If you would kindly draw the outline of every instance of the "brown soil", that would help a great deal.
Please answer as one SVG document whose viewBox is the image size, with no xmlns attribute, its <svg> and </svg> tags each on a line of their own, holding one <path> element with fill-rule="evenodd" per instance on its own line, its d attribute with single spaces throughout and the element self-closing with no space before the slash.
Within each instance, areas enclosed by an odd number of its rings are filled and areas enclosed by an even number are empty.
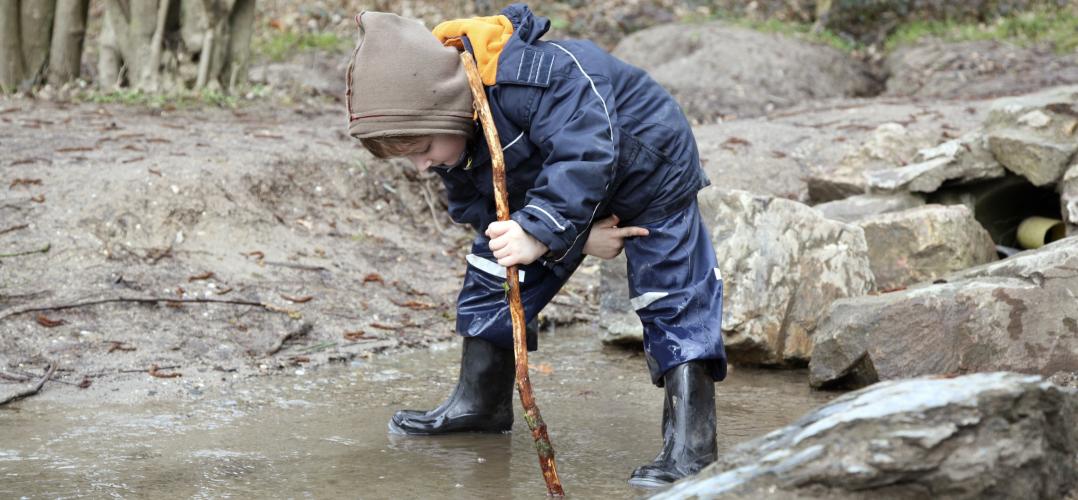
<svg viewBox="0 0 1078 500">
<path fill-rule="evenodd" d="M 336 105 L 309 105 L 305 108 L 160 110 L 11 98 L 0 101 L 0 190 L 0 373 L 0 397 L 29 385 L 13 379 L 39 377 L 47 363 L 59 363 L 55 381 L 132 390 L 151 378 L 150 367 L 211 383 L 233 378 L 344 361 L 384 350 L 424 346 L 453 336 L 454 302 L 472 235 L 470 228 L 454 225 L 446 215 L 438 178 L 419 175 L 406 163 L 375 160 L 344 133 L 343 116 Z M 548 317 L 561 322 L 591 316 L 594 266 L 589 264 L 548 311 Z M 110 302 L 68 308 L 64 306 L 102 300 Z M 257 305 L 194 301 L 246 301 Z"/>
</svg>

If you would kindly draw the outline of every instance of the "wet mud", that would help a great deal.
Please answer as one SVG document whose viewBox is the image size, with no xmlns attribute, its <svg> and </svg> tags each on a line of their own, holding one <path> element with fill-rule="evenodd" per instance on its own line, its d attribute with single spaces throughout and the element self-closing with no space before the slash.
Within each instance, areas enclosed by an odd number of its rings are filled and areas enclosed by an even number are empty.
<svg viewBox="0 0 1078 500">
<path fill-rule="evenodd" d="M 529 433 L 518 409 L 513 434 L 410 437 L 388 435 L 385 422 L 398 408 L 432 408 L 455 385 L 460 343 L 456 339 L 411 352 L 353 360 L 350 364 L 300 368 L 288 374 L 249 378 L 197 388 L 176 379 L 154 379 L 145 393 L 127 403 L 40 397 L 0 409 L 0 497 L 181 497 L 544 498 L 545 492 Z M 531 356 L 533 386 L 557 452 L 559 470 L 568 495 L 577 498 L 641 497 L 648 492 L 631 489 L 625 482 L 633 468 L 650 460 L 660 447 L 661 390 L 651 386 L 641 353 L 600 346 L 590 325 L 544 330 L 539 351 Z M 807 410 L 828 400 L 833 395 L 809 390 L 802 371 L 766 371 L 735 367 L 717 389 L 720 450 L 788 423 Z"/>
</svg>

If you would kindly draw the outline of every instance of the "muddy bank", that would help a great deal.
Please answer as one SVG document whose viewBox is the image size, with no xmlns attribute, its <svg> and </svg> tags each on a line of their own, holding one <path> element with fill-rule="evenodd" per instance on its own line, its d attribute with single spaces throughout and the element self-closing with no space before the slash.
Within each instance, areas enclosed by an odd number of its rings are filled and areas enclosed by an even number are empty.
<svg viewBox="0 0 1078 500">
<path fill-rule="evenodd" d="M 345 364 L 309 368 L 300 373 L 234 381 L 194 391 L 185 379 L 153 379 L 141 401 L 124 404 L 104 402 L 76 389 L 60 388 L 0 412 L 0 496 L 84 497 L 121 496 L 365 497 L 542 498 L 545 494 L 531 439 L 519 411 L 512 435 L 472 435 L 429 438 L 397 438 L 386 434 L 386 421 L 398 407 L 426 408 L 440 401 L 456 382 L 459 340 L 399 355 L 379 355 Z M 625 483 L 632 468 L 650 460 L 660 447 L 661 390 L 651 386 L 642 355 L 598 346 L 591 327 L 550 328 L 540 336 L 540 350 L 532 356 L 532 380 L 558 456 L 559 471 L 568 494 L 581 498 L 622 498 L 640 495 Z M 733 369 L 727 380 L 716 386 L 719 450 L 793 421 L 796 416 L 830 399 L 831 394 L 810 391 L 804 383 L 805 373 Z"/>
<path fill-rule="evenodd" d="M 47 362 L 59 363 L 58 384 L 84 384 L 152 384 L 150 366 L 191 384 L 215 385 L 221 380 L 350 360 L 384 350 L 424 346 L 453 336 L 454 305 L 472 232 L 448 220 L 436 176 L 419 176 L 409 165 L 374 160 L 343 132 L 343 118 L 336 106 L 216 108 L 168 110 L 10 99 L 0 102 L 0 182 L 0 299 L 0 371 L 14 376 L 0 380 L 0 393 L 14 392 L 28 384 L 17 379 L 39 378 Z M 550 318 L 563 321 L 586 316 L 591 306 L 587 267 L 548 312 Z"/>
</svg>

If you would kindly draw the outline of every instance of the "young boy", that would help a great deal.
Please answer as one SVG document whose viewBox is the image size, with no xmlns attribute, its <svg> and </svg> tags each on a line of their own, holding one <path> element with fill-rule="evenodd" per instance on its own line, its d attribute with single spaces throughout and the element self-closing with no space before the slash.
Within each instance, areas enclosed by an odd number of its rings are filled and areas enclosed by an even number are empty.
<svg viewBox="0 0 1078 500">
<path fill-rule="evenodd" d="M 503 432 L 512 429 L 514 364 L 510 318 L 503 288 L 505 266 L 519 265 L 526 319 L 532 322 L 588 254 L 607 259 L 626 251 L 632 304 L 644 325 L 646 358 L 652 381 L 666 393 L 662 423 L 663 448 L 654 461 L 633 471 L 629 482 L 638 486 L 660 486 L 694 473 L 716 458 L 714 382 L 725 378 L 726 358 L 720 333 L 722 283 L 711 242 L 696 205 L 696 192 L 710 183 L 701 167 L 692 130 L 676 101 L 644 72 L 617 59 L 587 41 L 540 41 L 551 23 L 516 3 L 497 16 L 449 21 L 428 32 L 419 22 L 384 13 L 364 12 L 357 17 L 361 35 L 348 72 L 349 132 L 378 158 L 407 157 L 420 172 L 433 168 L 446 184 L 451 217 L 478 230 L 457 304 L 456 329 L 464 337 L 459 383 L 447 400 L 432 411 L 399 410 L 389 422 L 390 432 L 423 435 L 468 431 Z M 511 221 L 496 221 L 489 148 L 473 117 L 472 97 L 457 49 L 474 53 L 506 160 Z M 529 333 L 529 350 L 535 350 L 535 332 Z"/>
</svg>

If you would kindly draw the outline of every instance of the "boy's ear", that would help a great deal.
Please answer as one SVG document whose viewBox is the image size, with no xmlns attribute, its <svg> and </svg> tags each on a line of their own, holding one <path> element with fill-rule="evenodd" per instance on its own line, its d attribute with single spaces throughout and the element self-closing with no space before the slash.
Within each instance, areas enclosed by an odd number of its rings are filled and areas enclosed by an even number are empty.
<svg viewBox="0 0 1078 500">
<path fill-rule="evenodd" d="M 362 27 L 361 20 L 362 15 L 366 11 L 362 11 L 354 17 L 355 22 L 357 27 Z"/>
</svg>

